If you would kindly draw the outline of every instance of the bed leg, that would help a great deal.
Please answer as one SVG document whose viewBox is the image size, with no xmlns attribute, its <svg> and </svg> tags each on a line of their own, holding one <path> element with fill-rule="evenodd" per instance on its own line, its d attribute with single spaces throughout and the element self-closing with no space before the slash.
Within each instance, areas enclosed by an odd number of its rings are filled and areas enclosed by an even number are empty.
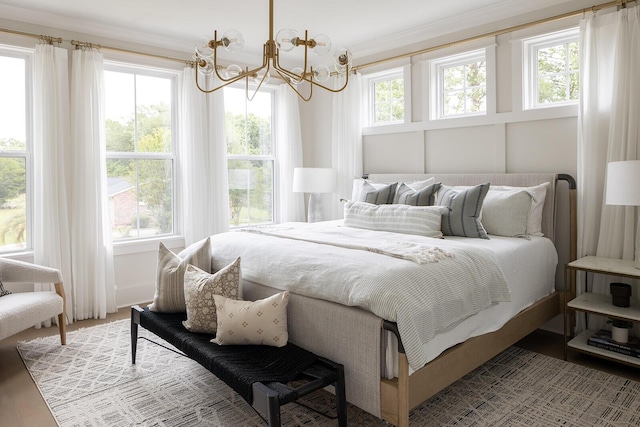
<svg viewBox="0 0 640 427">
<path fill-rule="evenodd" d="M 407 358 L 405 353 L 399 353 L 398 368 L 398 422 L 397 427 L 409 427 L 409 422 L 409 367 Z"/>
<path fill-rule="evenodd" d="M 140 323 L 140 312 L 143 310 L 138 306 L 131 306 L 131 333 L 130 331 L 131 338 L 132 362 L 135 366 L 136 361 L 136 357 L 138 334 L 138 326 Z"/>
</svg>

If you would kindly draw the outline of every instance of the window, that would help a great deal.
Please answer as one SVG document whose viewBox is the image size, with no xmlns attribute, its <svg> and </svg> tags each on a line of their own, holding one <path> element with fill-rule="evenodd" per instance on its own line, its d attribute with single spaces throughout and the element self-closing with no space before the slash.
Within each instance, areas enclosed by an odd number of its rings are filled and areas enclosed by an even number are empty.
<svg viewBox="0 0 640 427">
<path fill-rule="evenodd" d="M 369 116 L 369 121 L 370 125 L 377 125 L 399 123 L 403 123 L 405 119 L 405 79 L 403 67 L 371 75 L 367 77 Z"/>
<path fill-rule="evenodd" d="M 114 240 L 135 239 L 172 234 L 174 230 L 175 153 L 173 140 L 174 102 L 176 75 L 170 72 L 110 64 L 105 67 L 106 119 L 106 132 L 108 192 L 112 236 Z"/>
<path fill-rule="evenodd" d="M 30 107 L 27 95 L 27 72 L 29 64 L 29 55 L 0 49 L 0 108 L 0 252 L 9 252 L 27 249 L 31 248 L 30 223 L 31 201 L 29 188 L 30 174 L 30 155 L 27 128 L 27 112 Z"/>
<path fill-rule="evenodd" d="M 259 90 L 251 102 L 247 101 L 245 89 L 238 87 L 224 87 L 225 109 L 225 125 L 228 159 L 228 169 L 230 216 L 229 220 L 232 227 L 270 223 L 274 222 L 274 176 L 275 160 L 272 137 L 273 109 L 273 92 L 263 89 Z"/>
<path fill-rule="evenodd" d="M 524 100 L 526 109 L 577 103 L 579 96 L 579 70 L 578 29 L 572 29 L 527 39 L 523 41 L 525 53 L 525 68 L 524 81 L 525 93 Z"/>
<path fill-rule="evenodd" d="M 432 91 L 435 102 L 432 119 L 487 114 L 487 63 L 485 49 L 474 51 L 431 61 L 432 73 Z"/>
</svg>

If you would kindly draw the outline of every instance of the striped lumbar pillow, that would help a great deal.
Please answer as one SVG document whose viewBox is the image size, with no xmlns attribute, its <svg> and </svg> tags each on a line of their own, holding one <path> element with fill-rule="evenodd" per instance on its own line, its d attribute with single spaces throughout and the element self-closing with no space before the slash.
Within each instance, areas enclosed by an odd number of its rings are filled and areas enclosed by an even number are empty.
<svg viewBox="0 0 640 427">
<path fill-rule="evenodd" d="M 211 268 L 210 237 L 188 247 L 176 255 L 169 250 L 161 241 L 159 245 L 157 273 L 154 298 L 152 303 L 149 307 L 150 311 L 169 313 L 185 312 L 186 308 L 184 290 L 184 274 L 188 264 L 193 265 L 205 271 L 209 272 Z"/>
<path fill-rule="evenodd" d="M 344 226 L 380 231 L 387 231 L 405 234 L 412 234 L 438 238 L 442 237 L 441 227 L 441 215 L 447 209 L 439 206 L 382 205 L 375 205 L 367 203 L 350 201 L 345 204 L 344 215 Z"/>
</svg>

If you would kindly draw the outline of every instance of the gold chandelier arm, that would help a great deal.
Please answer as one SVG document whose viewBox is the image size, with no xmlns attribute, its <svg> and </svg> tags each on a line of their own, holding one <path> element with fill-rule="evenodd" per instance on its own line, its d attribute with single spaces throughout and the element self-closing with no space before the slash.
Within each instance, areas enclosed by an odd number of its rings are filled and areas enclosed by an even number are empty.
<svg viewBox="0 0 640 427">
<path fill-rule="evenodd" d="M 249 95 L 249 83 L 248 76 L 246 77 L 245 84 L 247 99 L 250 102 L 254 99 L 257 93 L 266 79 L 269 74 L 270 67 L 269 63 L 267 63 L 267 67 L 258 85 L 254 91 L 252 96 L 250 98 Z"/>
<path fill-rule="evenodd" d="M 322 88 L 331 92 L 336 93 L 340 92 L 346 88 L 348 84 L 349 79 L 349 75 L 352 70 L 348 69 L 346 73 L 346 78 L 344 83 L 341 88 L 337 89 L 330 88 L 317 82 L 304 79 L 310 82 L 311 84 Z"/>
<path fill-rule="evenodd" d="M 283 74 L 280 70 L 276 69 L 276 71 L 280 76 L 293 91 L 305 102 L 310 100 L 312 96 L 313 92 L 313 85 L 309 85 L 309 89 L 310 88 L 308 97 L 306 97 L 300 92 L 296 86 L 292 84 L 290 79 L 287 75 Z"/>
</svg>

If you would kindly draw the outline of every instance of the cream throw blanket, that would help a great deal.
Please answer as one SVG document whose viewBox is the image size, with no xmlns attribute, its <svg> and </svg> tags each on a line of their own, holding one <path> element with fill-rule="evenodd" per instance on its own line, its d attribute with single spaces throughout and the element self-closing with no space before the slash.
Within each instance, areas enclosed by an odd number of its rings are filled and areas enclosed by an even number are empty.
<svg viewBox="0 0 640 427">
<path fill-rule="evenodd" d="M 340 222 L 311 223 L 291 223 L 251 232 L 229 232 L 211 236 L 212 266 L 216 271 L 241 256 L 243 278 L 271 287 L 367 310 L 384 319 L 397 323 L 410 366 L 415 370 L 423 366 L 429 359 L 422 352 L 423 344 L 440 332 L 448 330 L 466 318 L 496 303 L 510 300 L 510 292 L 493 253 L 485 249 L 470 247 L 458 242 L 386 232 L 365 230 L 340 226 Z"/>
</svg>

